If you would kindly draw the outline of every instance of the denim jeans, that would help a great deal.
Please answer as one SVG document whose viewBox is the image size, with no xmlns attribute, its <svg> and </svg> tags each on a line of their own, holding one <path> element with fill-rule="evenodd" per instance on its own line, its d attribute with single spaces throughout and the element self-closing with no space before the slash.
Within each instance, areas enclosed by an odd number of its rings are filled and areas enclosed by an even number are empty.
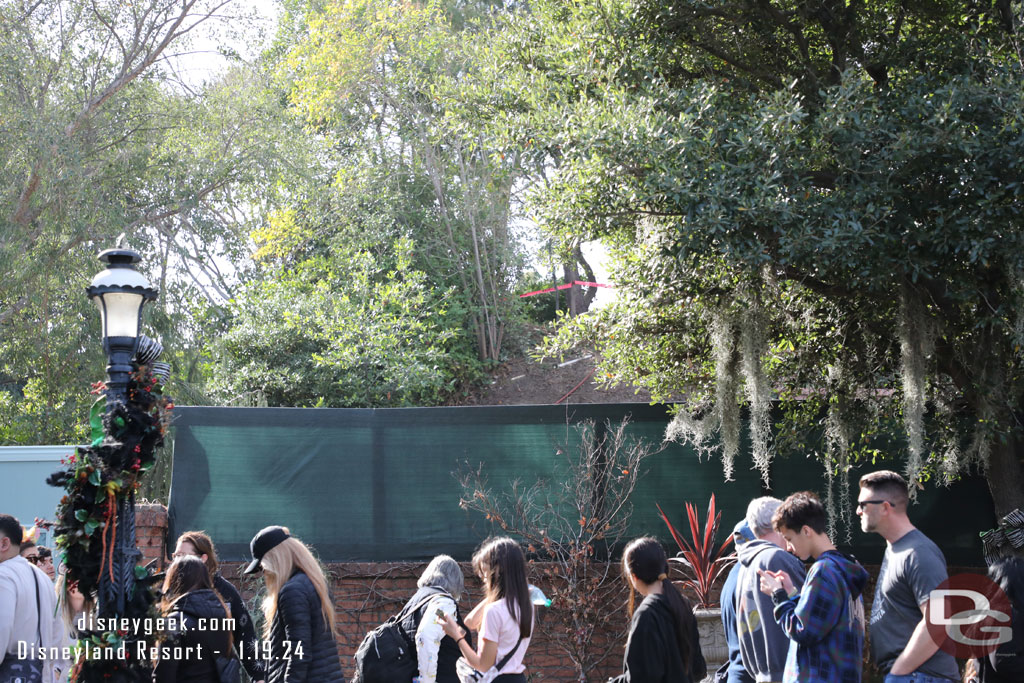
<svg viewBox="0 0 1024 683">
<path fill-rule="evenodd" d="M 909 674 L 900 675 L 888 674 L 885 676 L 884 683 L 951 683 L 951 680 L 943 677 L 938 677 L 918 672 L 913 672 Z"/>
</svg>

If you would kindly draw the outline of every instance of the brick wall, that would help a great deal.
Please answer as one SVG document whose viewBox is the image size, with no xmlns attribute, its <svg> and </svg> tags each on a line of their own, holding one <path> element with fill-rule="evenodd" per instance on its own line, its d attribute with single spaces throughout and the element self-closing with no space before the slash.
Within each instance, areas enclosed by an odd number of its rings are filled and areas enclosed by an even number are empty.
<svg viewBox="0 0 1024 683">
<path fill-rule="evenodd" d="M 168 524 L 166 507 L 159 504 L 136 504 L 136 543 L 143 555 L 143 564 L 156 560 L 155 568 L 160 572 L 165 568 L 166 560 L 164 548 Z"/>
</svg>

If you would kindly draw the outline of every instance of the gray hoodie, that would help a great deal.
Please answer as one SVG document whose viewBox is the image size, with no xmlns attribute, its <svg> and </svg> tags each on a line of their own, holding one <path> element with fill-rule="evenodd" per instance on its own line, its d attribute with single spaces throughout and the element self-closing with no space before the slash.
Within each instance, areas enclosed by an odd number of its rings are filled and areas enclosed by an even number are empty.
<svg viewBox="0 0 1024 683">
<path fill-rule="evenodd" d="M 803 563 L 793 555 L 769 541 L 756 539 L 739 547 L 737 551 L 742 568 L 736 586 L 737 625 L 741 654 L 745 669 L 760 683 L 782 681 L 790 641 L 773 617 L 774 605 L 771 596 L 760 592 L 760 577 L 756 570 L 787 571 L 798 591 L 803 584 L 805 572 Z"/>
</svg>

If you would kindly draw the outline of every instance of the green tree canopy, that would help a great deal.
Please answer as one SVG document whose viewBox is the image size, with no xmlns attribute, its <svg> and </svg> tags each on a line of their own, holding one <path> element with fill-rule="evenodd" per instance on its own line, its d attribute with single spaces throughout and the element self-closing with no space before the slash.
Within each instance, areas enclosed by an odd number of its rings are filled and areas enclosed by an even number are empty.
<svg viewBox="0 0 1024 683">
<path fill-rule="evenodd" d="M 296 166 L 282 105 L 261 70 L 237 64 L 215 81 L 193 89 L 183 86 L 172 68 L 173 56 L 187 49 L 192 30 L 213 21 L 225 2 L 210 0 L 122 2 L 61 0 L 28 3 L 0 0 L 0 266 L 5 274 L 0 289 L 0 443 L 62 443 L 82 440 L 90 383 L 103 377 L 98 315 L 82 291 L 100 267 L 94 255 L 118 243 L 140 250 L 148 276 L 162 290 L 158 304 L 149 307 L 148 333 L 162 338 L 182 383 L 171 388 L 180 397 L 199 381 L 201 344 L 220 324 L 214 307 L 228 298 L 240 277 L 229 273 L 248 256 L 247 232 L 267 207 L 260 189 Z"/>
<path fill-rule="evenodd" d="M 417 215 L 398 214 L 416 244 L 420 260 L 434 281 L 464 301 L 466 326 L 476 343 L 480 360 L 498 361 L 517 306 L 509 294 L 522 269 L 523 253 L 515 223 L 514 183 L 521 174 L 518 155 L 502 155 L 481 132 L 480 126 L 451 115 L 466 103 L 462 92 L 468 74 L 479 69 L 482 28 L 494 23 L 488 11 L 493 2 L 451 2 L 395 3 L 382 0 L 338 0 L 305 14 L 306 31 L 290 50 L 285 73 L 291 83 L 290 98 L 298 114 L 333 143 L 340 157 L 341 182 L 354 172 L 357 176 L 373 175 L 397 197 L 407 195 L 406 205 L 417 206 Z"/>
<path fill-rule="evenodd" d="M 445 320 L 444 294 L 428 287 L 425 273 L 411 268 L 412 241 L 400 240 L 387 252 L 395 255 L 389 267 L 379 254 L 340 247 L 329 257 L 309 258 L 293 270 L 277 271 L 276 277 L 250 285 L 233 306 L 234 318 L 231 328 L 216 344 L 211 390 L 222 402 L 305 407 L 372 407 L 432 404 L 452 389 L 456 380 L 448 357 L 454 332 Z"/>
<path fill-rule="evenodd" d="M 973 464 L 986 472 L 998 512 L 1024 504 L 1021 435 L 1022 270 L 1021 157 L 1024 147 L 1018 2 L 859 3 L 594 1 L 576 3 L 536 2 L 496 44 L 510 62 L 487 85 L 516 114 L 496 131 L 513 147 L 537 149 L 547 180 L 537 184 L 533 207 L 549 228 L 567 239 L 602 237 L 615 248 L 621 297 L 617 306 L 565 327 L 552 349 L 589 337 L 605 353 L 605 377 L 644 384 L 661 396 L 682 391 L 688 396 L 667 435 L 707 446 L 720 442 L 728 476 L 739 447 L 739 408 L 749 405 L 754 461 L 767 478 L 769 460 L 777 450 L 812 448 L 843 472 L 853 458 L 874 456 L 872 438 L 889 420 L 902 420 L 907 434 L 906 472 L 913 485 L 937 475 L 951 480 Z M 780 438 L 771 438 L 769 405 L 774 396 L 792 400 Z M 794 437 L 824 425 L 822 444 Z"/>
</svg>

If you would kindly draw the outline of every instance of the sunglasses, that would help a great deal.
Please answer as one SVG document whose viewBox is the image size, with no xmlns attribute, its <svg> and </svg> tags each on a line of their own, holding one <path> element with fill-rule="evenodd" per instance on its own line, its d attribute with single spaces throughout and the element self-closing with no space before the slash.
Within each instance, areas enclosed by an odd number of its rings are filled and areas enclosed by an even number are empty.
<svg viewBox="0 0 1024 683">
<path fill-rule="evenodd" d="M 44 559 L 37 555 L 33 555 L 31 556 L 27 556 L 25 559 L 32 564 L 37 565 Z"/>
<path fill-rule="evenodd" d="M 858 501 L 856 508 L 858 510 L 864 509 L 867 505 L 874 504 L 880 504 L 889 502 L 888 500 L 882 499 L 877 499 L 871 500 Z"/>
</svg>

